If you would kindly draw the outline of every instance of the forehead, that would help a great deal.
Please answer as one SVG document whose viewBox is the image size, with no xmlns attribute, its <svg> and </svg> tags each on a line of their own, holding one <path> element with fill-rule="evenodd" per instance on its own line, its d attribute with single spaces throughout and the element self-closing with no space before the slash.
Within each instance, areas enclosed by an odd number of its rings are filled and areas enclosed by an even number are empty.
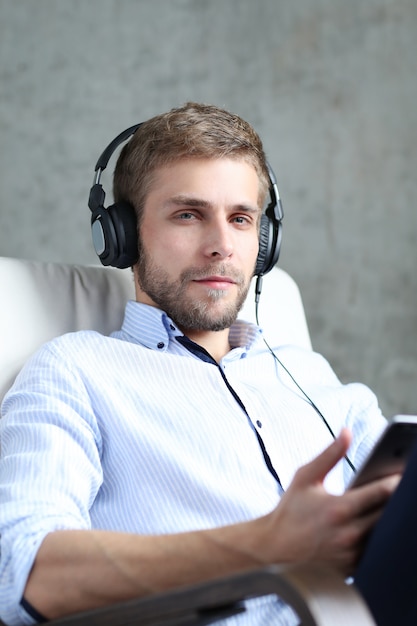
<svg viewBox="0 0 417 626">
<path fill-rule="evenodd" d="M 260 206 L 261 186 L 258 175 L 254 167 L 246 161 L 227 158 L 219 159 L 184 159 L 155 169 L 148 189 L 147 200 L 157 199 L 161 200 L 180 195 L 200 196 L 210 202 L 245 203 L 256 206 Z"/>
</svg>

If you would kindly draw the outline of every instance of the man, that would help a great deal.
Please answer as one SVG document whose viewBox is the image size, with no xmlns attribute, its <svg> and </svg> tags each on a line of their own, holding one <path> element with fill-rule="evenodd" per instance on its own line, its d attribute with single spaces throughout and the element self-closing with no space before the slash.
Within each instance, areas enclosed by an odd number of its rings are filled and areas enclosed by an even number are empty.
<svg viewBox="0 0 417 626">
<path fill-rule="evenodd" d="M 3 403 L 0 498 L 1 504 L 0 617 L 8 624 L 32 623 L 195 582 L 272 563 L 323 561 L 348 574 L 353 571 L 365 539 L 398 481 L 392 477 L 343 493 L 353 471 L 344 457 L 359 465 L 385 424 L 372 393 L 361 385 L 342 386 L 322 356 L 292 347 L 274 346 L 271 355 L 257 326 L 236 320 L 257 264 L 261 216 L 270 180 L 261 140 L 245 121 L 216 107 L 191 103 L 143 123 L 122 150 L 114 177 L 115 217 L 133 207 L 138 226 L 132 230 L 138 252 L 133 262 L 137 301 L 128 303 L 122 328 L 107 338 L 91 331 L 67 335 L 48 343 L 27 364 Z M 269 598 L 253 604 L 239 624 L 297 624 L 291 609 Z M 276 355 L 321 409 L 336 437 L 333 442 L 328 430 L 293 380 L 275 359 Z M 98 251 L 106 250 L 106 226 L 99 224 Z M 93 229 L 103 218 L 93 213 Z M 94 212 L 101 212 L 100 202 L 92 201 Z"/>
</svg>

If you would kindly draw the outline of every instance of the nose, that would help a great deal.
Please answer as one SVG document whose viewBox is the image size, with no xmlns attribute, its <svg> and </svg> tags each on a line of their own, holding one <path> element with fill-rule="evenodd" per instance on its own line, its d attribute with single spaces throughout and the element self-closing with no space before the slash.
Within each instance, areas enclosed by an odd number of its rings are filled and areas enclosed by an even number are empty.
<svg viewBox="0 0 417 626">
<path fill-rule="evenodd" d="M 215 257 L 226 258 L 232 255 L 234 248 L 232 228 L 230 223 L 224 220 L 219 219 L 214 221 L 208 226 L 205 239 L 204 249 L 205 255 L 212 258 Z"/>
</svg>

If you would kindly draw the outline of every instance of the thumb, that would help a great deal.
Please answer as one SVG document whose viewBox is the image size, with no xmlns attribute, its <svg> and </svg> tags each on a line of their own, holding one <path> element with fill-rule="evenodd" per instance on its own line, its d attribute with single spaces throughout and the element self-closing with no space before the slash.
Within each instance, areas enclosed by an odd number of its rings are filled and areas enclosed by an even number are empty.
<svg viewBox="0 0 417 626">
<path fill-rule="evenodd" d="M 323 481 L 326 476 L 333 468 L 346 454 L 351 441 L 351 434 L 348 429 L 343 428 L 338 436 L 325 450 L 309 463 L 303 466 L 299 473 L 299 478 L 302 483 L 307 484 L 312 484 Z"/>
</svg>

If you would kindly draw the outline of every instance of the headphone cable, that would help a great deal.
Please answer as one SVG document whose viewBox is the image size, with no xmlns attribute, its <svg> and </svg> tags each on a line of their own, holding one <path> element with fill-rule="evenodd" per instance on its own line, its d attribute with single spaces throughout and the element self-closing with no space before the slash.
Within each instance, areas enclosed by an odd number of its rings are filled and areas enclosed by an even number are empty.
<svg viewBox="0 0 417 626">
<path fill-rule="evenodd" d="M 319 416 L 333 438 L 333 439 L 337 438 L 328 421 L 318 407 L 300 385 L 291 373 L 274 352 L 265 338 L 263 336 L 263 341 L 275 360 L 283 369 L 306 399 L 314 410 Z M 260 327 L 258 315 L 259 303 L 259 298 L 261 291 L 262 282 L 258 280 L 263 277 L 259 276 L 256 283 L 255 312 L 255 317 L 257 325 Z M 354 474 L 357 472 L 356 468 L 348 456 L 343 456 Z"/>
</svg>

